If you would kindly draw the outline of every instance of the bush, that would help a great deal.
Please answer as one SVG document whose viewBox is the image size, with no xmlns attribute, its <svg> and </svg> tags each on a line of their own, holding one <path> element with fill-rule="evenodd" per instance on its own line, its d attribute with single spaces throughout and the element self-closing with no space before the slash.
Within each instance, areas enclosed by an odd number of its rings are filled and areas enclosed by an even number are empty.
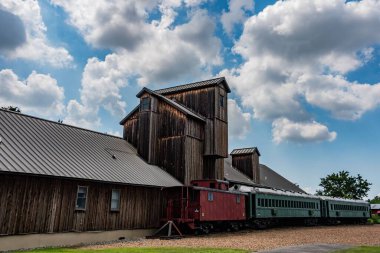
<svg viewBox="0 0 380 253">
<path fill-rule="evenodd" d="M 376 224 L 380 224 L 380 216 L 378 215 L 373 215 L 372 214 L 371 219 L 373 222 L 372 223 Z"/>
</svg>

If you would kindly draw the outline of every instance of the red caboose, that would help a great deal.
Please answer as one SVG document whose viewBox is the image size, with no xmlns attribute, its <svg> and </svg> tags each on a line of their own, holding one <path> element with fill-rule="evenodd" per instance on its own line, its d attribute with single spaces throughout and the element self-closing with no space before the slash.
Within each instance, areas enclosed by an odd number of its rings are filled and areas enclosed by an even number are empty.
<svg viewBox="0 0 380 253">
<path fill-rule="evenodd" d="M 200 230 L 207 233 L 212 229 L 218 227 L 225 227 L 236 228 L 241 225 L 246 218 L 245 209 L 245 193 L 230 191 L 228 189 L 228 182 L 219 180 L 196 180 L 191 182 L 192 186 L 188 186 L 167 188 L 166 190 L 168 202 L 167 207 L 167 221 L 171 220 L 180 225 L 185 226 L 193 230 Z"/>
</svg>

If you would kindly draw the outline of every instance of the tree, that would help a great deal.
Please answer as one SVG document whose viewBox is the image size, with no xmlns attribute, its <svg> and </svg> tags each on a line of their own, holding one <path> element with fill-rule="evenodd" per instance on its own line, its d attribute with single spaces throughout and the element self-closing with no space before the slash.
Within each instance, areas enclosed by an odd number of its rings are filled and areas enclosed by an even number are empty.
<svg viewBox="0 0 380 253">
<path fill-rule="evenodd" d="M 15 106 L 9 106 L 7 107 L 1 107 L 1 109 L 15 112 L 20 113 L 21 113 L 21 109 L 19 107 Z"/>
<path fill-rule="evenodd" d="M 369 202 L 372 204 L 380 204 L 380 195 L 378 196 L 377 196 Z"/>
<path fill-rule="evenodd" d="M 367 194 L 370 188 L 371 183 L 364 179 L 359 174 L 355 177 L 350 175 L 348 171 L 343 170 L 326 176 L 325 178 L 321 178 L 321 182 L 319 185 L 324 189 L 317 191 L 317 195 L 336 197 L 352 199 L 361 199 L 367 196 Z"/>
</svg>

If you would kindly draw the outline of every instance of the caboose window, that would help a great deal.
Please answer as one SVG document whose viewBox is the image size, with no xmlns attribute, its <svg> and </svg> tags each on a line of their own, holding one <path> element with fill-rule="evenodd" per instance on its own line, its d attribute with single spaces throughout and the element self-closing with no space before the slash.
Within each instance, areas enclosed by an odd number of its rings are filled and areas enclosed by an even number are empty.
<svg viewBox="0 0 380 253">
<path fill-rule="evenodd" d="M 150 105 L 151 99 L 148 97 L 144 97 L 143 99 L 142 97 L 141 104 L 141 111 L 146 111 L 150 110 Z"/>
<path fill-rule="evenodd" d="M 214 192 L 208 192 L 208 201 L 213 201 L 214 200 L 213 193 Z"/>
<path fill-rule="evenodd" d="M 240 201 L 240 195 L 237 195 L 236 198 L 236 203 L 238 203 L 239 205 Z"/>
</svg>

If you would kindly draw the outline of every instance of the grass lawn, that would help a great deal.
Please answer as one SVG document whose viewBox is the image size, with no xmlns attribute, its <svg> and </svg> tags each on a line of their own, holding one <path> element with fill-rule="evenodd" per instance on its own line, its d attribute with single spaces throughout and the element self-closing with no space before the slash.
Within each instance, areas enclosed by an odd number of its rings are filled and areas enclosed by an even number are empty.
<svg viewBox="0 0 380 253">
<path fill-rule="evenodd" d="M 380 253 L 380 247 L 375 247 L 364 246 L 360 247 L 354 248 L 344 250 L 334 251 L 334 253 Z"/>
<path fill-rule="evenodd" d="M 246 253 L 249 251 L 237 249 L 229 249 L 207 248 L 150 248 L 112 248 L 110 249 L 104 249 L 96 250 L 97 253 Z M 24 251 L 27 253 L 34 252 L 42 253 L 49 252 L 60 252 L 69 253 L 73 252 L 78 253 L 88 253 L 96 251 L 94 250 L 90 250 L 70 248 L 48 248 L 46 249 L 41 249 L 28 251 Z"/>
</svg>

